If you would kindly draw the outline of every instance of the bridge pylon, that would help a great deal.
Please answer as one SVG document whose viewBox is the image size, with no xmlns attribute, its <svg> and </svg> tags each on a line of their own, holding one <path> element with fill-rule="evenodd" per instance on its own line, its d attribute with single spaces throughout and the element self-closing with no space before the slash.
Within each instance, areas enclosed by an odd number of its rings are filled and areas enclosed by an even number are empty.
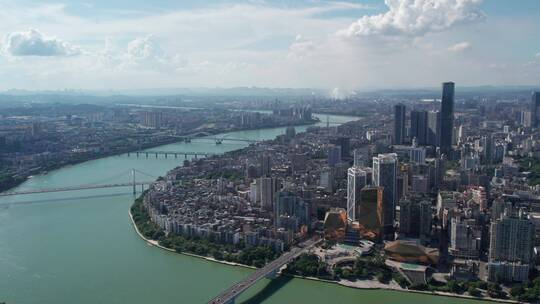
<svg viewBox="0 0 540 304">
<path fill-rule="evenodd" d="M 136 193 L 136 180 L 135 169 L 132 168 L 131 172 L 132 172 L 133 190 L 133 194 L 135 197 Z"/>
</svg>

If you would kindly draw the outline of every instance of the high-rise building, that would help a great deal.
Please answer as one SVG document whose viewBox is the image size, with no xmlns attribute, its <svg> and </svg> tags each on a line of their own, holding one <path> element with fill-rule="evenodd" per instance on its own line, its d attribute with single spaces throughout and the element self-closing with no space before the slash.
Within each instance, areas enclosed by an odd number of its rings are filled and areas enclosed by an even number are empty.
<svg viewBox="0 0 540 304">
<path fill-rule="evenodd" d="M 163 113 L 161 112 L 145 112 L 144 123 L 147 126 L 153 128 L 161 128 L 162 124 L 163 117 Z"/>
<path fill-rule="evenodd" d="M 537 127 L 540 123 L 540 111 L 537 110 L 540 106 L 540 92 L 535 92 L 532 94 L 531 103 L 531 110 L 530 108 L 531 115 L 530 113 L 531 119 L 531 123 L 530 123 L 532 127 Z"/>
<path fill-rule="evenodd" d="M 454 117 L 454 95 L 455 85 L 452 81 L 443 83 L 443 88 L 441 106 L 441 123 L 440 144 L 441 152 L 447 153 L 451 150 L 452 144 L 453 127 Z"/>
<path fill-rule="evenodd" d="M 491 281 L 525 281 L 528 277 L 529 270 L 533 261 L 533 253 L 535 234 L 535 228 L 533 222 L 526 217 L 524 213 L 520 211 L 518 216 L 515 216 L 506 211 L 502 217 L 491 224 L 490 241 L 488 269 L 488 279 Z"/>
<path fill-rule="evenodd" d="M 416 138 L 417 143 L 420 145 L 428 145 L 428 112 L 423 110 L 412 110 L 410 116 L 411 114 L 411 126 L 410 135 L 411 139 Z"/>
<path fill-rule="evenodd" d="M 436 111 L 432 111 L 428 112 L 428 122 L 427 137 L 427 141 L 428 145 L 436 146 L 440 146 L 440 136 L 441 116 L 440 112 Z"/>
<path fill-rule="evenodd" d="M 429 182 L 428 178 L 424 175 L 413 175 L 411 178 L 411 192 L 420 194 L 429 192 Z"/>
<path fill-rule="evenodd" d="M 348 137 L 338 137 L 336 138 L 331 140 L 331 143 L 341 148 L 341 156 L 342 158 L 346 158 L 350 156 L 350 138 Z"/>
<path fill-rule="evenodd" d="M 332 167 L 336 166 L 337 164 L 341 162 L 341 146 L 331 145 L 328 148 L 328 165 Z"/>
<path fill-rule="evenodd" d="M 411 147 L 409 151 L 409 158 L 411 162 L 419 164 L 423 164 L 425 163 L 426 155 L 426 149 L 423 147 Z"/>
<path fill-rule="evenodd" d="M 360 193 L 361 189 L 365 187 L 367 183 L 367 173 L 363 170 L 358 167 L 352 167 L 348 169 L 347 188 L 347 217 L 349 221 L 355 221 L 356 219 L 357 212 L 356 208 L 360 202 Z"/>
<path fill-rule="evenodd" d="M 527 218 L 521 210 L 518 216 L 511 215 L 509 211 L 501 218 L 495 221 L 491 224 L 490 245 L 489 256 L 490 260 L 494 260 L 515 262 L 530 263 L 533 257 L 534 235 L 535 228 L 533 222 Z"/>
<path fill-rule="evenodd" d="M 455 257 L 470 259 L 476 259 L 479 257 L 482 243 L 482 231 L 474 219 L 463 219 L 459 216 L 451 218 L 450 231 L 450 239 L 449 254 Z"/>
<path fill-rule="evenodd" d="M 276 194 L 275 213 L 275 224 L 277 228 L 283 228 L 295 231 L 302 225 L 307 225 L 309 220 L 309 213 L 308 204 L 292 192 L 285 191 L 281 191 Z"/>
<path fill-rule="evenodd" d="M 332 169 L 328 167 L 324 167 L 326 168 L 321 169 L 319 185 L 324 188 L 325 191 L 331 193 L 334 191 L 334 174 Z"/>
<path fill-rule="evenodd" d="M 394 106 L 394 130 L 393 143 L 399 145 L 403 144 L 405 139 L 405 113 L 406 109 L 405 105 L 401 104 L 398 104 Z"/>
<path fill-rule="evenodd" d="M 277 189 L 277 182 L 275 178 L 265 177 L 261 177 L 259 181 L 260 181 L 260 189 L 261 200 L 260 198 L 261 205 L 264 209 L 268 210 L 272 210 Z"/>
<path fill-rule="evenodd" d="M 370 151 L 369 146 L 362 146 L 364 147 L 354 149 L 353 154 L 354 161 L 353 165 L 359 167 L 366 166 L 370 158 L 369 155 L 370 155 Z"/>
<path fill-rule="evenodd" d="M 383 196 L 383 187 L 364 187 L 360 192 L 360 197 L 361 197 L 357 212 L 357 219 L 359 224 L 361 236 L 376 240 L 381 236 L 382 221 L 384 209 Z"/>
<path fill-rule="evenodd" d="M 419 237 L 423 239 L 429 238 L 431 232 L 432 214 L 431 203 L 428 201 L 419 201 L 415 199 L 404 198 L 400 200 L 399 231 L 402 234 L 407 237 Z"/>
<path fill-rule="evenodd" d="M 393 234 L 393 228 L 395 216 L 395 208 L 397 197 L 397 174 L 398 158 L 396 153 L 390 153 L 386 154 L 380 154 L 376 157 L 373 157 L 373 186 L 383 187 L 383 214 L 382 221 L 384 228 L 385 237 Z"/>
<path fill-rule="evenodd" d="M 266 177 L 270 176 L 271 170 L 271 159 L 270 155 L 266 154 L 262 154 L 260 157 L 260 169 L 261 175 L 262 177 Z"/>
</svg>

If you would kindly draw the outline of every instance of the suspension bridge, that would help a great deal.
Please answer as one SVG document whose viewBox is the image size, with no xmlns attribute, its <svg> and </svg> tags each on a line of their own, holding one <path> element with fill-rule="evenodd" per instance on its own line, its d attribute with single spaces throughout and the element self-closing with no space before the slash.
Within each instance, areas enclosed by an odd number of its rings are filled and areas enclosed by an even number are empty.
<svg viewBox="0 0 540 304">
<path fill-rule="evenodd" d="M 0 197 L 34 194 L 42 193 L 61 192 L 84 190 L 93 189 L 115 188 L 122 187 L 127 187 L 131 186 L 133 190 L 133 194 L 136 194 L 136 187 L 141 185 L 141 190 L 144 190 L 144 186 L 153 183 L 156 177 L 149 174 L 136 169 L 131 169 L 129 173 L 130 173 L 131 177 L 131 181 L 125 182 L 105 183 L 105 181 L 101 181 L 101 183 L 86 184 L 80 185 L 60 187 L 44 188 L 32 189 L 16 191 L 8 191 L 0 193 Z M 152 176 L 153 180 L 149 181 L 137 181 L 136 178 L 137 173 L 151 178 Z M 108 180 L 113 179 L 118 179 L 118 175 L 125 176 L 127 172 L 123 172 L 112 177 L 108 178 Z"/>
</svg>

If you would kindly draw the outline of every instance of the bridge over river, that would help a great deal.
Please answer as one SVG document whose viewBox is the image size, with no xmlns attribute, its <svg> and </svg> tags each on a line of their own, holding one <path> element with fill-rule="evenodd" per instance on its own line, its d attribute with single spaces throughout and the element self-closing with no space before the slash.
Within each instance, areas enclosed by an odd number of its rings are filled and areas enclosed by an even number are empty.
<svg viewBox="0 0 540 304">
<path fill-rule="evenodd" d="M 276 276 L 279 269 L 310 249 L 323 239 L 310 239 L 293 248 L 289 251 L 283 254 L 278 258 L 252 273 L 241 281 L 238 282 L 222 292 L 217 296 L 208 302 L 208 304 L 233 304 L 238 296 L 262 279 L 266 277 L 272 278 Z"/>
</svg>

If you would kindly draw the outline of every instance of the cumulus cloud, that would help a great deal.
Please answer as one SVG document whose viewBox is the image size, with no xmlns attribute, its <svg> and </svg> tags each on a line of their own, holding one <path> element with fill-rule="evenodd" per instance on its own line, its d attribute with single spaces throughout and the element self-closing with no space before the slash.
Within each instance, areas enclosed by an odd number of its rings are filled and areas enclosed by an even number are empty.
<svg viewBox="0 0 540 304">
<path fill-rule="evenodd" d="M 24 32 L 12 32 L 6 36 L 4 43 L 3 51 L 7 54 L 14 56 L 71 56 L 80 54 L 81 52 L 79 48 L 69 43 L 54 37 L 46 36 L 36 29 L 31 29 Z"/>
<path fill-rule="evenodd" d="M 339 32 L 343 36 L 354 37 L 383 36 L 391 37 L 402 36 L 417 37 L 422 36 L 430 32 L 438 32 L 446 30 L 458 24 L 470 22 L 475 22 L 483 19 L 485 15 L 480 11 L 479 6 L 482 0 L 385 0 L 385 4 L 389 7 L 389 11 L 383 14 L 364 16 L 352 24 L 346 29 Z"/>
<path fill-rule="evenodd" d="M 302 59 L 308 56 L 309 56 L 309 54 L 315 50 L 315 45 L 313 41 L 311 40 L 306 39 L 302 36 L 301 35 L 297 35 L 294 42 L 289 46 L 289 49 L 288 58 L 297 59 Z"/>
<path fill-rule="evenodd" d="M 449 47 L 448 50 L 451 52 L 462 52 L 470 49 L 471 48 L 471 44 L 468 42 L 463 41 L 465 42 L 460 42 Z"/>
</svg>

